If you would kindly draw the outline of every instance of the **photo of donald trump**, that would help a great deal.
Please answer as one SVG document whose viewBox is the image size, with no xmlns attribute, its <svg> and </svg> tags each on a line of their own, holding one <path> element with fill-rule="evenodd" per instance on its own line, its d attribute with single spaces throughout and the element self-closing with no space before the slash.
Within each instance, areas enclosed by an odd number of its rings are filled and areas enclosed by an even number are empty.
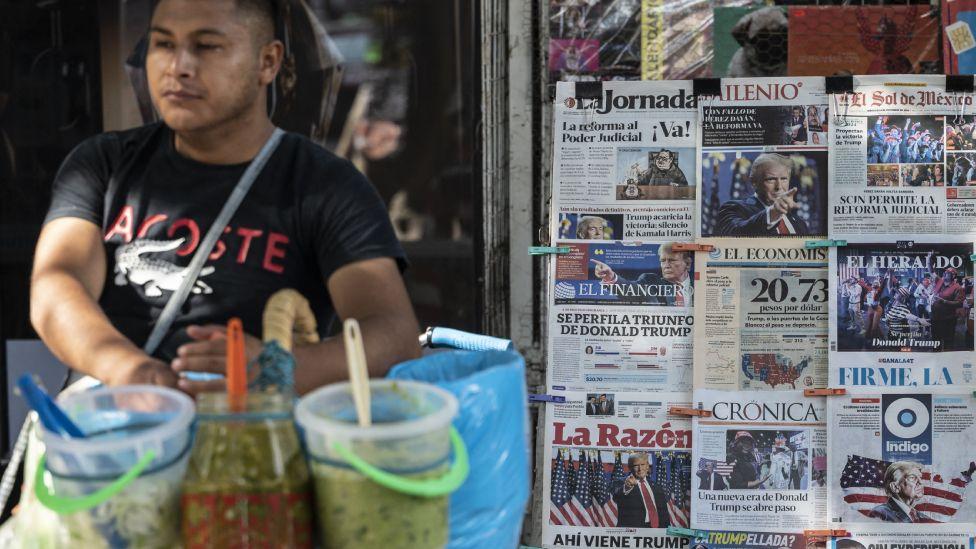
<svg viewBox="0 0 976 549">
<path fill-rule="evenodd" d="M 791 187 L 791 180 L 793 176 L 793 162 L 789 157 L 775 153 L 762 153 L 752 162 L 749 173 L 749 181 L 755 193 L 741 200 L 729 200 L 723 203 L 719 209 L 714 234 L 724 236 L 751 237 L 784 236 L 803 236 L 811 234 L 806 221 L 796 214 L 800 206 L 796 198 L 799 187 Z"/>
<path fill-rule="evenodd" d="M 924 495 L 924 486 L 922 482 L 922 466 L 918 463 L 906 461 L 892 462 L 886 470 L 884 477 L 884 489 L 888 497 L 887 501 L 874 507 L 869 516 L 886 522 L 909 523 L 934 522 L 931 518 L 917 511 L 915 507 Z"/>
<path fill-rule="evenodd" d="M 670 517 L 667 509 L 668 495 L 650 481 L 651 466 L 648 454 L 643 452 L 629 454 L 628 463 L 630 474 L 623 481 L 612 487 L 612 496 L 618 508 L 617 527 L 654 528 L 667 528 L 670 524 Z"/>
</svg>

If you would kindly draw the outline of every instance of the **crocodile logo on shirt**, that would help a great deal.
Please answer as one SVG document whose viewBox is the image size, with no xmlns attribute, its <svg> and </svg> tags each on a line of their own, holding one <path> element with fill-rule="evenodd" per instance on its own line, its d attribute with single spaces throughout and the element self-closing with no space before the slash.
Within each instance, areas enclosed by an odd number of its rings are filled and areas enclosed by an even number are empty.
<svg viewBox="0 0 976 549">
<path fill-rule="evenodd" d="M 175 292 L 182 283 L 188 272 L 188 267 L 181 267 L 164 260 L 147 256 L 151 254 L 176 250 L 185 242 L 184 238 L 169 241 L 161 240 L 139 239 L 118 247 L 115 252 L 115 284 L 119 286 L 130 284 L 141 287 L 147 297 L 161 297 L 164 291 Z M 211 294 L 213 289 L 199 279 L 194 284 L 191 290 L 193 294 Z M 200 270 L 199 277 L 206 276 L 214 272 L 214 267 L 208 266 Z"/>
</svg>

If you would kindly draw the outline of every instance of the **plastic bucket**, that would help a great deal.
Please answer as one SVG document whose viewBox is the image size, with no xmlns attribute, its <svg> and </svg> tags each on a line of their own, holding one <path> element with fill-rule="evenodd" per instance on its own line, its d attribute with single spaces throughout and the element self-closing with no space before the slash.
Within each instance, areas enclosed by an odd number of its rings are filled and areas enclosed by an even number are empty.
<svg viewBox="0 0 976 549">
<path fill-rule="evenodd" d="M 126 386 L 96 389 L 59 398 L 59 403 L 68 415 L 87 435 L 82 439 L 66 439 L 40 428 L 40 437 L 46 448 L 46 455 L 42 456 L 35 481 L 35 493 L 42 504 L 61 515 L 75 540 L 100 540 L 112 547 L 168 547 L 178 542 L 179 526 L 180 485 L 186 470 L 189 454 L 194 407 L 192 400 L 179 391 L 153 386 Z M 45 472 L 50 472 L 50 483 L 45 482 Z"/>
<path fill-rule="evenodd" d="M 457 399 L 447 391 L 425 383 L 395 380 L 370 380 L 372 425 L 364 429 L 358 426 L 349 383 L 333 384 L 310 393 L 300 400 L 295 410 L 296 420 L 304 435 L 315 486 L 321 541 L 326 548 L 382 547 L 387 548 L 441 548 L 448 542 L 448 503 L 450 494 L 462 484 L 468 473 L 467 453 L 463 442 L 451 423 L 458 411 Z"/>
</svg>

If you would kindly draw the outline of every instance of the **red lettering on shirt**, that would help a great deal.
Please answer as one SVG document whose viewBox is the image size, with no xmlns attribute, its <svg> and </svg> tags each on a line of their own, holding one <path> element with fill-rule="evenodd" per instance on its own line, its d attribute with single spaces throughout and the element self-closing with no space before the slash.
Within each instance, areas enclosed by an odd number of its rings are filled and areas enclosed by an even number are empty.
<svg viewBox="0 0 976 549">
<path fill-rule="evenodd" d="M 168 216 L 164 214 L 156 214 L 146 219 L 140 226 L 137 232 L 137 238 L 141 238 L 145 237 L 149 229 L 154 225 L 163 222 L 168 219 Z"/>
<path fill-rule="evenodd" d="M 242 242 L 237 257 L 237 263 L 241 264 L 245 263 L 249 250 L 250 245 L 253 238 L 259 237 L 263 234 L 263 230 L 257 230 L 240 227 L 236 233 L 242 237 Z"/>
<path fill-rule="evenodd" d="M 107 242 L 114 236 L 119 235 L 123 237 L 124 242 L 128 243 L 132 241 L 133 237 L 133 226 L 134 222 L 133 217 L 133 208 L 130 206 L 124 206 L 103 239 Z"/>
<path fill-rule="evenodd" d="M 272 272 L 280 274 L 284 272 L 284 265 L 272 263 L 272 260 L 277 258 L 282 259 L 285 257 L 286 251 L 283 247 L 277 247 L 278 244 L 287 245 L 289 241 L 288 237 L 280 233 L 270 232 L 268 238 L 263 263 L 263 268 Z"/>
<path fill-rule="evenodd" d="M 214 250 L 208 257 L 209 260 L 216 260 L 220 258 L 226 250 L 226 246 L 224 242 L 220 239 L 218 239 L 214 247 Z M 229 234 L 231 231 L 230 227 L 225 227 L 222 234 Z"/>
<path fill-rule="evenodd" d="M 186 256 L 190 254 L 195 250 L 199 243 L 200 237 L 200 232 L 199 227 L 196 222 L 191 219 L 182 218 L 174 221 L 167 232 L 167 235 L 172 238 L 176 231 L 185 227 L 189 233 L 189 237 L 184 245 L 179 248 L 175 253 L 179 256 Z"/>
</svg>

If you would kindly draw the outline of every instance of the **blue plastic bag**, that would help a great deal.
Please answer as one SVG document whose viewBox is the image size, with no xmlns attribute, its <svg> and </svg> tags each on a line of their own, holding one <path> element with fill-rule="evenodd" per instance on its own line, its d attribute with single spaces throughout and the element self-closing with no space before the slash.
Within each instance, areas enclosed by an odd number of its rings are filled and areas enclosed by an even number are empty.
<svg viewBox="0 0 976 549">
<path fill-rule="evenodd" d="M 528 412 L 524 360 L 518 353 L 507 351 L 444 351 L 395 366 L 389 373 L 390 378 L 422 381 L 434 384 L 449 391 L 459 399 L 460 413 L 453 423 L 467 445 L 470 462 L 470 475 L 458 490 L 452 494 L 450 502 L 450 540 L 447 547 L 453 549 L 509 548 L 517 547 L 530 488 Z"/>
</svg>

